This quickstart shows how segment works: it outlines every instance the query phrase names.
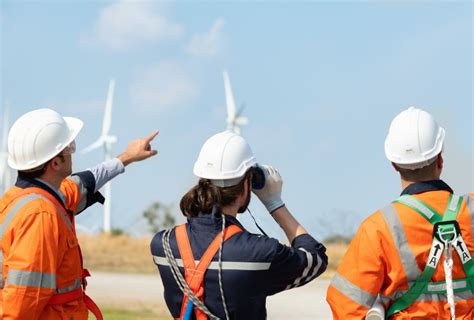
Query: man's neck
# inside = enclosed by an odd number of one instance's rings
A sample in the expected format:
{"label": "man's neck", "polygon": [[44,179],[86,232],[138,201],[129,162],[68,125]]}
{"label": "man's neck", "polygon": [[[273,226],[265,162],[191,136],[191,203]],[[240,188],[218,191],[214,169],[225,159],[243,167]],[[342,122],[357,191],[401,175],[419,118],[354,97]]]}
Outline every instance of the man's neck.
{"label": "man's neck", "polygon": [[37,178],[45,182],[55,189],[55,190],[59,190],[63,179],[58,177],[52,177],[48,175],[45,174]]}
{"label": "man's neck", "polygon": [[406,180],[402,178],[401,177],[402,190],[404,190],[409,186],[415,183],[425,181],[435,180],[439,180],[440,179],[439,175],[438,177],[434,177],[428,178],[418,181],[412,181]]}

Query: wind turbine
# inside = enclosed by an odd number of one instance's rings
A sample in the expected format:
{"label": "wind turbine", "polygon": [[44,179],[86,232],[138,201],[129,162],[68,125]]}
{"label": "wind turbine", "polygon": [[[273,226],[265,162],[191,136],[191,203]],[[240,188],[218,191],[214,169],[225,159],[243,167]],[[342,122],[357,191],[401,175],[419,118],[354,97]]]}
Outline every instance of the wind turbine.
{"label": "wind turbine", "polygon": [[229,77],[227,71],[224,70],[223,73],[225,92],[227,109],[227,129],[239,134],[241,130],[241,126],[248,124],[248,118],[241,116],[243,110],[245,106],[243,104],[236,113],[236,106],[233,94]]}
{"label": "wind turbine", "polygon": [[10,168],[7,163],[8,159],[8,154],[7,145],[8,141],[9,121],[9,110],[8,106],[4,107],[3,114],[2,139],[2,143],[0,147],[0,196],[4,194],[10,187],[12,182],[11,180],[12,172]]}
{"label": "wind turbine", "polygon": [[[115,79],[111,79],[109,84],[108,93],[106,102],[105,107],[105,111],[103,121],[102,132],[99,138],[93,143],[81,151],[84,154],[101,147],[103,147],[104,151],[105,161],[111,160],[112,156],[111,152],[112,144],[117,142],[117,137],[109,134],[111,126],[112,108],[113,99],[115,83]],[[111,232],[111,182],[109,182],[104,185],[104,191],[106,200],[104,204],[104,224],[103,228],[104,232]]]}

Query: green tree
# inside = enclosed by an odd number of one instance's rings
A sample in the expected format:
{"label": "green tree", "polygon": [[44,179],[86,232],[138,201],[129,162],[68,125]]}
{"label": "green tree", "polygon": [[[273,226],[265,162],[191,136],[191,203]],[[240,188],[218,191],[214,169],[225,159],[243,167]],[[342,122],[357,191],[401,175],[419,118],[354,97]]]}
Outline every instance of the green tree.
{"label": "green tree", "polygon": [[165,205],[158,201],[151,203],[151,205],[143,212],[143,216],[146,220],[149,226],[149,230],[153,233],[156,233],[161,230],[165,228],[169,228],[175,224],[175,219],[172,213],[171,205]]}

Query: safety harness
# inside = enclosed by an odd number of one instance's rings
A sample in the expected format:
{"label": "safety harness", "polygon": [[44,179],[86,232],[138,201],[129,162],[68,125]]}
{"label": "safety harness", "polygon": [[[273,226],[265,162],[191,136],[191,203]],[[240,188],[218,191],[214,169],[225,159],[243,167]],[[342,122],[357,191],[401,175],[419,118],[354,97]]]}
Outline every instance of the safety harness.
{"label": "safety harness", "polygon": [[[47,303],[49,305],[59,305],[68,303],[82,298],[89,311],[93,313],[97,320],[103,320],[103,316],[98,306],[90,297],[86,295],[85,291],[87,284],[86,277],[90,276],[89,270],[82,268],[83,264],[83,260],[81,251],[78,244],[82,273],[79,284],[68,287],[69,288],[56,289],[56,291]],[[24,189],[17,194],[6,204],[0,209],[1,213],[11,204],[16,201],[6,217],[0,226],[0,245],[4,233],[13,219],[15,214],[27,203],[40,198],[51,202],[62,216],[70,222],[70,221],[65,212],[47,197],[46,193],[43,189],[35,187],[30,187]],[[3,268],[3,249],[0,248],[1,257],[0,264],[0,273]],[[0,274],[0,288],[3,289],[4,285],[3,279]]]}
{"label": "safety harness", "polygon": [[[204,304],[204,279],[205,273],[211,262],[221,246],[223,241],[225,241],[237,233],[242,232],[242,229],[236,225],[231,225],[225,228],[223,238],[218,234],[204,253],[196,267],[196,265],[186,228],[186,223],[175,228],[176,239],[179,251],[183,264],[186,283],[194,296],[186,294],[186,291],[183,291],[184,295],[179,319],[190,319],[193,309],[197,320],[203,320],[208,319],[206,311],[208,311]],[[192,308],[194,304],[197,308]],[[194,302],[190,301],[191,297]]]}
{"label": "safety harness", "polygon": [[[460,209],[463,199],[462,197],[451,194],[447,207],[443,216],[422,201],[410,195],[404,195],[394,202],[400,203],[409,207],[420,214],[428,221],[434,225],[433,232],[433,241],[425,268],[421,275],[416,279],[414,284],[406,293],[392,303],[386,313],[386,319],[412,305],[418,298],[422,294],[447,294],[449,304],[451,311],[451,317],[453,320],[455,316],[454,303],[454,292],[469,290],[474,293],[474,264],[469,251],[462,237],[460,229],[456,219]],[[454,247],[462,263],[466,278],[455,280],[453,281],[451,277],[452,263],[452,248]],[[444,251],[445,257],[444,265],[446,282],[430,282]]]}

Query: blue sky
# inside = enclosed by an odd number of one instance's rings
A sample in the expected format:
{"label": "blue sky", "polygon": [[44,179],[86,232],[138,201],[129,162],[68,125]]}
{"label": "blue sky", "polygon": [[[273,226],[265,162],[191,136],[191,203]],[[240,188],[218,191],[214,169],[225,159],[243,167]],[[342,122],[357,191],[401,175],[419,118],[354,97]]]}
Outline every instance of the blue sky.
{"label": "blue sky", "polygon": [[[192,173],[192,167],[202,144],[209,136],[225,128],[225,102],[221,70],[228,69],[237,102],[246,104],[244,114],[251,122],[241,131],[251,145],[260,163],[272,164],[279,169],[284,179],[283,197],[291,211],[316,237],[351,232],[363,218],[394,199],[400,191],[399,179],[384,156],[383,145],[390,121],[399,112],[411,105],[422,107],[431,112],[447,130],[444,179],[457,191],[465,193],[474,190],[473,164],[472,43],[472,3],[468,1],[450,2],[263,2],[232,2],[42,1],[2,1],[0,15],[1,37],[1,106],[10,105],[11,119],[37,107],[52,107],[65,115],[80,117],[86,125],[77,141],[80,148],[94,141],[100,134],[108,80],[116,78],[112,131],[119,139],[112,149],[117,154],[125,148],[128,141],[157,129],[161,132],[155,144],[161,154],[146,162],[130,166],[113,184],[113,223],[115,227],[136,229],[143,210],[155,200],[177,205],[181,197],[197,180]],[[282,237],[282,233],[255,198],[250,207],[263,228],[276,237]],[[74,167],[78,171],[102,160],[102,151],[97,151],[87,155],[75,154]],[[98,206],[79,216],[79,223],[99,229],[102,210]],[[247,216],[243,224],[255,230]]]}

